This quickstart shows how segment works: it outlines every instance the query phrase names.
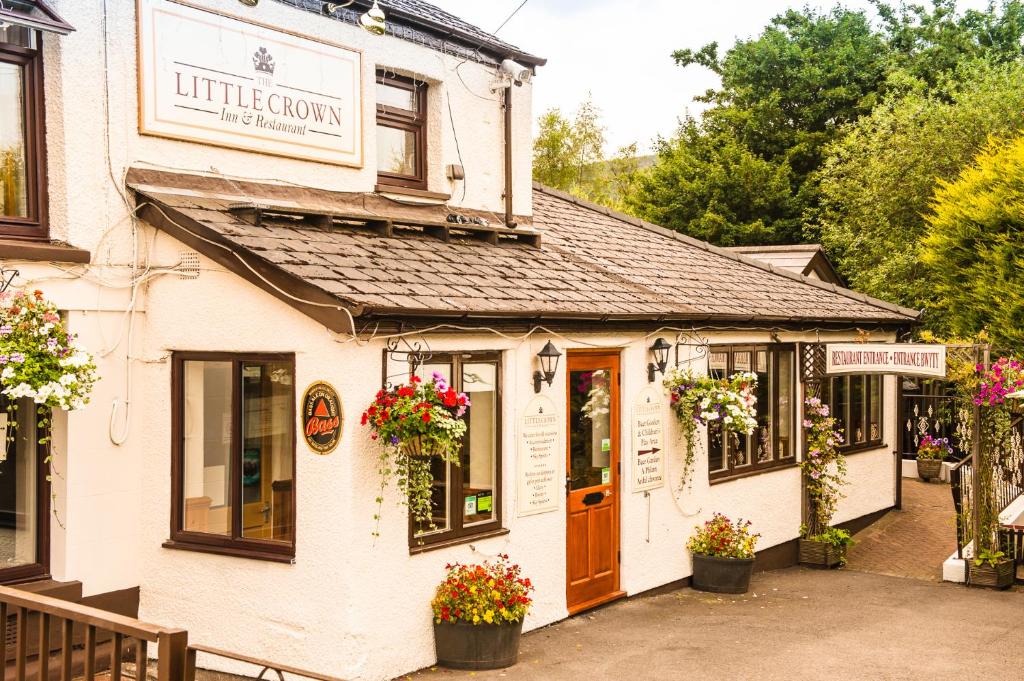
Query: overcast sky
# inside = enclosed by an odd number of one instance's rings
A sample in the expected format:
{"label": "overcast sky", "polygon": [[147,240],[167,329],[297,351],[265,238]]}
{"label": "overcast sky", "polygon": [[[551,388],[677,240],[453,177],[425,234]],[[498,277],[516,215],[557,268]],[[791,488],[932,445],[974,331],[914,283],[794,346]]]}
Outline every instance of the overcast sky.
{"label": "overcast sky", "polygon": [[[646,150],[657,135],[670,135],[683,112],[698,113],[701,107],[692,99],[717,83],[716,77],[701,66],[677,67],[670,56],[675,49],[695,48],[717,40],[723,51],[737,39],[757,35],[771,17],[790,7],[832,7],[835,2],[771,0],[648,0],[639,3],[609,0],[530,0],[497,35],[531,53],[549,60],[539,71],[534,86],[534,114],[555,106],[571,114],[590,91],[604,118],[609,153],[635,140]],[[492,33],[523,0],[429,0],[436,5]],[[960,8],[984,8],[989,0],[959,0]],[[866,0],[847,0],[847,7],[871,7]]]}

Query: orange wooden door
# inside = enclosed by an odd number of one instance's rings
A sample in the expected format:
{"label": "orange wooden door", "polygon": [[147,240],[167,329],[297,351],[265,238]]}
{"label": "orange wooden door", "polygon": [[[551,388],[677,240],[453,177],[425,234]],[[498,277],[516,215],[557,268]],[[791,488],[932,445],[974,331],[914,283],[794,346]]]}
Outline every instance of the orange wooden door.
{"label": "orange wooden door", "polygon": [[620,439],[619,378],[620,364],[618,354],[570,353],[567,362],[568,397],[567,460],[567,602],[571,614],[609,601],[622,595],[619,589],[619,467]]}

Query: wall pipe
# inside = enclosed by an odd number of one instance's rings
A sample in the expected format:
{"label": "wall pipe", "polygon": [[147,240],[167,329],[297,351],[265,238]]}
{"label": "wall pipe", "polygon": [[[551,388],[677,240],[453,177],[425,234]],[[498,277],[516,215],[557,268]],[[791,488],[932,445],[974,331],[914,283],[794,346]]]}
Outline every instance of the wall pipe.
{"label": "wall pipe", "polygon": [[505,214],[504,219],[506,227],[512,228],[516,227],[513,215],[513,201],[512,178],[513,171],[512,134],[512,88],[511,84],[505,88],[504,99],[504,136],[505,148],[504,155],[505,167],[504,171],[505,179],[504,199],[505,205]]}

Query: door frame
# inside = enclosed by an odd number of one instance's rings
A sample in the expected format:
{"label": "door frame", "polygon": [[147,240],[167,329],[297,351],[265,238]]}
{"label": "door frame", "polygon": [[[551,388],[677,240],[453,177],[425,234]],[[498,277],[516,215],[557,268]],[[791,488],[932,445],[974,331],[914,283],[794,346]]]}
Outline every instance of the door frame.
{"label": "door frame", "polygon": [[[51,485],[48,459],[50,454],[52,427],[48,427],[46,431],[36,430],[35,439],[44,441],[35,445],[36,465],[36,561],[28,564],[7,568],[0,568],[0,585],[16,584],[46,579],[50,578],[50,535]],[[16,440],[12,443],[4,443],[4,447],[10,444],[17,447]],[[52,414],[47,414],[47,421],[52,420]]]}
{"label": "door frame", "polygon": [[[622,393],[621,388],[622,348],[602,348],[598,349],[567,349],[565,377],[566,430],[565,439],[566,487],[565,531],[566,541],[566,566],[565,577],[567,608],[571,616],[624,597],[626,593],[621,590],[621,538],[622,488],[621,478],[622,454]],[[571,453],[571,434],[569,404],[571,385],[572,362],[576,358],[603,358],[613,359],[616,379],[611,387],[613,397],[610,408],[612,440],[617,444],[612,450],[612,456],[610,460],[612,493],[615,497],[612,522],[613,556],[613,585],[609,592],[599,597],[574,604],[569,602],[569,563],[571,559],[571,546],[569,540]]]}

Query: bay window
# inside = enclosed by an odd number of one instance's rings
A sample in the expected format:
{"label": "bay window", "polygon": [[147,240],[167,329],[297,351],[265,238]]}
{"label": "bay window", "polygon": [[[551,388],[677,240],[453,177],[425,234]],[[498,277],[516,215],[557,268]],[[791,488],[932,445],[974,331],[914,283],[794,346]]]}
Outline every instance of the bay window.
{"label": "bay window", "polygon": [[751,435],[743,435],[724,431],[719,422],[712,422],[708,428],[709,475],[712,480],[721,479],[766,469],[795,463],[795,401],[796,391],[795,350],[792,345],[757,345],[751,346],[712,346],[709,351],[709,374],[717,378],[725,378],[739,372],[751,372],[757,375],[757,426]]}
{"label": "bay window", "polygon": [[272,559],[288,559],[294,555],[295,537],[294,475],[295,455],[294,357],[290,355],[242,355],[199,353],[175,353],[173,363],[173,393],[172,522],[170,547],[203,550]]}
{"label": "bay window", "polygon": [[449,464],[436,457],[431,458],[433,481],[432,514],[432,527],[410,523],[410,546],[413,551],[423,550],[437,544],[448,544],[501,531],[501,366],[499,353],[459,353],[450,355],[434,354],[428,362],[418,367],[416,374],[426,381],[436,372],[457,391],[467,393],[471,404],[465,415],[467,431],[462,443],[459,465]]}

